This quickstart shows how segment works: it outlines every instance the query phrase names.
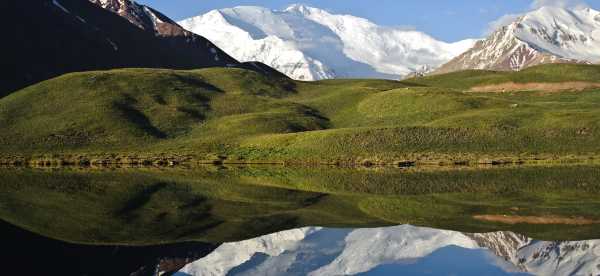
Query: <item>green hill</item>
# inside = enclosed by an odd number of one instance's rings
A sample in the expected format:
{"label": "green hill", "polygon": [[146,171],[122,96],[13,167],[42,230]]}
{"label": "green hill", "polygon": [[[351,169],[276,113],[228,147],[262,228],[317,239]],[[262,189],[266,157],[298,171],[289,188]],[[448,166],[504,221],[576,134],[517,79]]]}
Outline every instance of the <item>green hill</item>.
{"label": "green hill", "polygon": [[407,80],[414,83],[422,85],[464,89],[482,85],[496,84],[506,82],[526,83],[537,82],[541,82],[554,83],[579,81],[600,82],[600,66],[594,65],[568,64],[547,64],[527,68],[521,71],[515,72],[505,72],[478,70],[472,70],[462,71],[439,75],[435,75],[416,79]]}
{"label": "green hill", "polygon": [[[600,151],[600,89],[595,86],[600,79],[600,66],[555,64],[535,67],[516,73],[479,71],[468,71],[408,80],[402,82],[382,80],[334,80],[315,82],[297,82],[286,79],[268,78],[254,72],[237,69],[218,68],[189,71],[146,69],[127,69],[69,74],[28,87],[0,100],[0,151],[5,159],[18,159],[14,156],[76,160],[93,158],[116,159],[184,156],[196,160],[224,159],[228,162],[252,162],[387,163],[403,161],[438,162],[586,158],[598,156]],[[503,83],[512,83],[514,89],[500,93],[472,92],[475,87],[497,85],[501,89]],[[513,84],[523,84],[526,91],[518,91],[521,86]],[[551,88],[558,83],[561,91]]]}

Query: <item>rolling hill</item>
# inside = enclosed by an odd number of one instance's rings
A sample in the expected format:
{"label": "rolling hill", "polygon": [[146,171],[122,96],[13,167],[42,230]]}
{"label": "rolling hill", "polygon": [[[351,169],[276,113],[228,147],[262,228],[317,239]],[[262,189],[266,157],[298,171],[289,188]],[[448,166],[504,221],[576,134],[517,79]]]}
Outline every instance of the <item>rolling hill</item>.
{"label": "rolling hill", "polygon": [[594,157],[600,154],[599,140],[600,66],[555,64],[534,67],[518,72],[468,71],[408,80],[403,82],[383,80],[330,80],[315,82],[300,82],[282,78],[272,78],[249,70],[230,68],[217,68],[186,71],[147,69],[126,69],[69,74],[25,88],[0,100],[0,150],[5,157],[59,154],[76,158],[93,156],[125,162],[130,156],[185,156],[194,160],[223,160],[231,162],[364,163],[390,163],[402,161],[431,162],[490,162],[494,160],[523,160],[538,159],[551,160]]}

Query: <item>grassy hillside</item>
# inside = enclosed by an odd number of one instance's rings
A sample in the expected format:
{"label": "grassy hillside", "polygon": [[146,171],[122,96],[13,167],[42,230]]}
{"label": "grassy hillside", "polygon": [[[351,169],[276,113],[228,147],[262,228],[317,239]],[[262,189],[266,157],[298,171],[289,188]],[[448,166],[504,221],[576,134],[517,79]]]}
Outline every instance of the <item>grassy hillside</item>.
{"label": "grassy hillside", "polygon": [[600,82],[600,66],[594,65],[570,64],[547,64],[527,68],[518,72],[493,71],[477,70],[468,70],[439,75],[434,75],[416,79],[406,80],[412,83],[422,85],[453,88],[460,89],[465,89],[477,86],[502,83],[505,82],[528,83],[533,82],[547,82],[551,83],[581,81]]}
{"label": "grassy hillside", "polygon": [[534,159],[590,158],[600,154],[600,89],[592,88],[581,91],[521,91],[502,93],[478,93],[469,91],[472,87],[509,82],[594,82],[600,80],[600,66],[555,64],[535,67],[517,73],[476,71],[468,71],[408,80],[403,82],[380,80],[334,80],[315,82],[297,82],[285,79],[270,79],[248,70],[219,68],[185,71],[142,69],[128,69],[68,74],[24,89],[0,100],[0,151],[5,159],[15,159],[17,155],[80,160],[92,156],[105,159],[116,159],[183,156],[193,160],[223,159],[227,162],[247,162],[254,161],[344,163],[388,163],[400,161],[444,162]]}

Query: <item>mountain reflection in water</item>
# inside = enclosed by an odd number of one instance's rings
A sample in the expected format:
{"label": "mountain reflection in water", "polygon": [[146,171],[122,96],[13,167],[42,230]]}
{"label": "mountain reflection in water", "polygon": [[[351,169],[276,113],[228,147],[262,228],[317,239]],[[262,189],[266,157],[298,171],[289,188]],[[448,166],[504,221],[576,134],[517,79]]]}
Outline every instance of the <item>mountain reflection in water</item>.
{"label": "mountain reflection in water", "polygon": [[[597,241],[575,242],[600,238],[600,166],[590,165],[553,166],[426,168],[399,169],[391,168],[362,169],[329,167],[229,166],[210,166],[194,168],[68,168],[48,169],[14,168],[0,169],[0,228],[3,249],[1,275],[155,275],[159,272],[180,271],[179,275],[342,275],[346,274],[393,275],[499,275],[528,273],[542,275],[600,275]],[[538,240],[567,240],[571,242],[542,242]]]}
{"label": "mountain reflection in water", "polygon": [[244,241],[223,244],[207,256],[184,267],[176,276],[203,275],[530,275],[600,275],[600,240],[558,242],[536,241],[522,235],[509,232],[499,232],[483,234],[472,234],[403,225],[394,227],[367,229],[340,229],[309,227],[280,232]]}

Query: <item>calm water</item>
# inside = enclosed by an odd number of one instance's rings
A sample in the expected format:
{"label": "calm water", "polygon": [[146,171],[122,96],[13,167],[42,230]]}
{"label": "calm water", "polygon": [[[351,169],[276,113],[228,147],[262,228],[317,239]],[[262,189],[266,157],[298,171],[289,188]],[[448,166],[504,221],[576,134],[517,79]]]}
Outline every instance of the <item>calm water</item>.
{"label": "calm water", "polygon": [[0,232],[2,236],[2,246],[3,250],[2,259],[2,275],[155,275],[158,270],[174,270],[191,261],[201,258],[213,250],[217,246],[205,243],[192,242],[164,245],[132,247],[115,245],[98,246],[75,244],[65,242],[45,237],[19,228],[4,222],[0,221]]}
{"label": "calm water", "polygon": [[600,275],[600,230],[600,167],[580,166],[530,167],[373,169],[254,167],[206,167],[190,169],[1,169],[0,174],[0,228],[3,239],[3,272],[21,275],[152,275],[166,271],[180,275],[564,275]]}
{"label": "calm water", "polygon": [[362,229],[302,228],[276,233],[245,241],[223,244],[207,256],[185,266],[177,275],[319,275],[531,275],[598,275],[600,271],[600,240],[557,242],[537,241],[522,235],[509,232],[499,232],[483,234],[472,234],[404,225],[395,227]]}

